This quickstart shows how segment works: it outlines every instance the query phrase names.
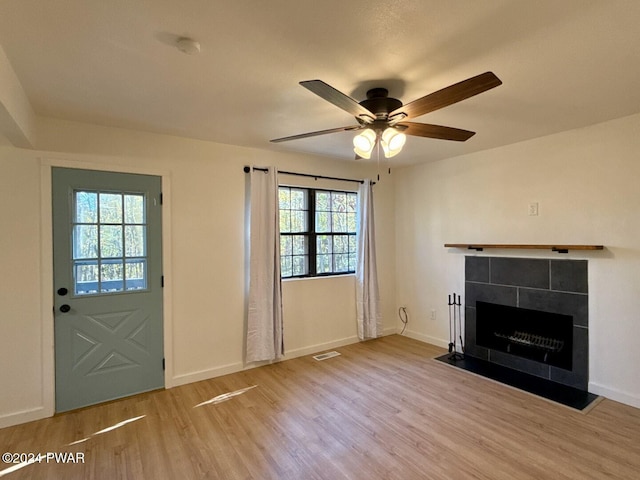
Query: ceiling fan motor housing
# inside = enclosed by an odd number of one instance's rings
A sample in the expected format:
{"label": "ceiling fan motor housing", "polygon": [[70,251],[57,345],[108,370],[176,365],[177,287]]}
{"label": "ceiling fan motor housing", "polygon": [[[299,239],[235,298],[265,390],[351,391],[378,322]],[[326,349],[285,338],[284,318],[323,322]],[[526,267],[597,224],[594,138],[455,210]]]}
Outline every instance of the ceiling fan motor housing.
{"label": "ceiling fan motor housing", "polygon": [[394,98],[388,97],[388,90],[384,88],[374,88],[367,91],[367,99],[359,102],[360,105],[370,111],[376,116],[376,120],[387,120],[389,113],[403,106],[401,101]]}

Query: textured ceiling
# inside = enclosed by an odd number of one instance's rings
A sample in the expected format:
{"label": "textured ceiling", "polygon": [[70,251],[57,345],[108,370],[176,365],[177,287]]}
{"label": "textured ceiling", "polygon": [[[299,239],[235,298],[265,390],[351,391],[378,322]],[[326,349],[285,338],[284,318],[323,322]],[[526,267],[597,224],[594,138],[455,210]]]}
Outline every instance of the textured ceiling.
{"label": "textured ceiling", "polygon": [[[640,1],[531,0],[407,0],[387,1],[365,0],[180,0],[3,0],[0,4],[0,42],[37,115],[268,149],[306,152],[353,160],[351,133],[346,132],[278,144],[269,144],[269,139],[354,124],[354,118],[298,85],[301,80],[320,79],[360,101],[369,87],[385,87],[404,103],[485,71],[494,71],[504,85],[436,112],[419,117],[417,121],[452,126],[478,132],[465,143],[410,137],[403,152],[393,160],[400,164],[427,162],[525,140],[640,112]],[[190,36],[202,43],[201,55],[187,56],[173,46],[179,36]]]}

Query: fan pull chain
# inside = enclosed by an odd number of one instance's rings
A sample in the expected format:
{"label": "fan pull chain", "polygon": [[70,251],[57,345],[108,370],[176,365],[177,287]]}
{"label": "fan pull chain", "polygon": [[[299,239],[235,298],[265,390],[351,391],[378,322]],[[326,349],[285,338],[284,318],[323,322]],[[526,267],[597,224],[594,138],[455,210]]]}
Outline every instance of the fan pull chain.
{"label": "fan pull chain", "polygon": [[377,148],[377,180],[379,183],[380,179],[380,141],[378,140],[376,144]]}

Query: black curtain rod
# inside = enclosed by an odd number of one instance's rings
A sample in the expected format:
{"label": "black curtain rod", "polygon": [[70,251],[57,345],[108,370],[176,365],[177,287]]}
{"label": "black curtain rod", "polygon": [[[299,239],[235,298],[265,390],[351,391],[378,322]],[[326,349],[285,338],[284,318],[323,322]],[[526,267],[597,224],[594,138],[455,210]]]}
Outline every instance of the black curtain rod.
{"label": "black curtain rod", "polygon": [[[365,180],[352,179],[335,177],[319,175],[310,174],[278,170],[278,173],[283,174],[298,176],[320,179],[336,180],[341,181],[355,182],[363,184]],[[244,166],[244,173],[249,173],[252,167],[255,171],[256,170],[265,172],[269,170],[266,168],[254,167]]]}

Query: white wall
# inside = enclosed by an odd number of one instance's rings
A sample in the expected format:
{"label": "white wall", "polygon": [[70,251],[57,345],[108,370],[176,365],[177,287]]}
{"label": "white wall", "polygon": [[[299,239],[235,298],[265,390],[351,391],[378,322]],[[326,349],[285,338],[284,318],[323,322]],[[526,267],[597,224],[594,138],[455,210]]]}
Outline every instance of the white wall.
{"label": "white wall", "polygon": [[[640,380],[634,368],[640,361],[639,289],[640,240],[638,179],[640,174],[639,150],[640,114],[606,123],[480,153],[394,171],[375,186],[379,273],[386,332],[396,331],[398,306],[407,305],[410,319],[408,335],[445,346],[448,340],[446,295],[453,291],[464,293],[464,252],[444,249],[444,242],[605,244],[605,252],[571,253],[560,258],[588,258],[590,273],[590,390],[640,408]],[[245,300],[244,210],[245,194],[244,164],[275,165],[283,169],[354,178],[375,175],[375,165],[252,149],[40,118],[37,150],[22,150],[0,141],[0,340],[0,427],[47,416],[52,413],[53,360],[49,231],[40,224],[49,198],[41,187],[42,163],[79,165],[162,174],[170,182],[168,227],[170,250],[167,263],[170,316],[168,385],[177,385],[241,369]],[[285,339],[289,357],[318,351],[355,341],[353,277],[284,281]],[[498,251],[482,254],[559,257],[551,252]],[[526,208],[531,201],[540,202],[540,216],[528,217]],[[430,310],[436,309],[436,321],[430,320]]]}
{"label": "white wall", "polygon": [[[30,420],[42,414],[44,378],[40,301],[40,250],[39,246],[40,230],[39,210],[40,206],[40,176],[38,163],[34,161],[32,152],[0,147],[0,246],[0,427],[3,426],[3,415],[21,413],[20,419]],[[11,161],[6,161],[3,154],[8,150],[14,151]]]}
{"label": "white wall", "polygon": [[[278,153],[165,136],[40,118],[38,129],[38,150],[22,150],[0,142],[0,287],[0,365],[0,427],[44,417],[53,413],[53,342],[51,255],[46,221],[48,200],[46,184],[49,165],[71,166],[142,172],[163,175],[170,189],[166,204],[165,233],[169,251],[165,253],[166,295],[168,326],[167,336],[168,387],[243,369],[243,334],[245,314],[245,180],[244,165],[276,165],[281,169],[350,178],[363,178],[375,174],[367,164],[335,161],[327,158]],[[355,321],[355,285],[353,275],[337,278],[285,281],[283,287],[286,359],[357,341]],[[393,209],[393,181],[384,181],[375,187],[376,200],[380,205],[376,218],[378,228],[381,287],[385,332],[396,332],[394,272],[395,243]],[[352,189],[358,184],[341,182],[325,182],[318,186]],[[287,179],[296,184],[299,177]]]}
{"label": "white wall", "polygon": [[[640,220],[640,190],[637,185],[640,174],[640,114],[608,122],[496,149],[396,171],[396,213],[397,303],[408,307],[410,318],[408,335],[446,347],[449,337],[447,295],[452,292],[464,293],[464,256],[477,253],[444,248],[443,243],[602,244],[606,247],[602,252],[560,254],[527,250],[487,250],[477,255],[503,255],[523,257],[584,258],[589,260],[590,356],[590,391],[640,408],[640,378],[636,368],[640,363]],[[539,216],[528,216],[529,202],[539,202]],[[436,310],[436,321],[430,319],[431,310]]]}
{"label": "white wall", "polygon": [[1,45],[0,46],[0,131],[10,140],[12,144],[24,148],[29,148],[33,146],[35,138],[35,128],[36,116],[18,78]]}

